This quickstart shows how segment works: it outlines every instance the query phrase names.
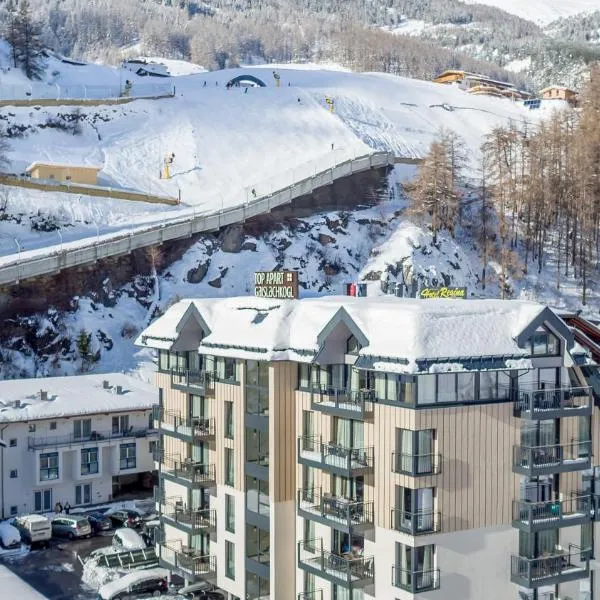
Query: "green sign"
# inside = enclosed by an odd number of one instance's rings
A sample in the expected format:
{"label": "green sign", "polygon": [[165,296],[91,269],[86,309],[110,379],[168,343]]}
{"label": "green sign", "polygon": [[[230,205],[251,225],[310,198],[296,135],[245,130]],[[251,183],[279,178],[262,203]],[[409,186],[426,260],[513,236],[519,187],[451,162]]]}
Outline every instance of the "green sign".
{"label": "green sign", "polygon": [[441,287],[439,288],[422,288],[419,293],[419,298],[424,299],[438,299],[442,298],[447,299],[467,299],[467,287]]}

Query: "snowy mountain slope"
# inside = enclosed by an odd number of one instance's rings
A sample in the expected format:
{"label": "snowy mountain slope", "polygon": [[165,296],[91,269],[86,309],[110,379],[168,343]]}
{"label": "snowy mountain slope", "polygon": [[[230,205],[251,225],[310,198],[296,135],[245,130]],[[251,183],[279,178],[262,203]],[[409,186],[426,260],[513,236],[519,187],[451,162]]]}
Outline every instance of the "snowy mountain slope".
{"label": "snowy mountain slope", "polygon": [[540,24],[547,24],[557,19],[600,9],[600,0],[461,0],[466,4],[482,4],[493,6],[527,20]]}

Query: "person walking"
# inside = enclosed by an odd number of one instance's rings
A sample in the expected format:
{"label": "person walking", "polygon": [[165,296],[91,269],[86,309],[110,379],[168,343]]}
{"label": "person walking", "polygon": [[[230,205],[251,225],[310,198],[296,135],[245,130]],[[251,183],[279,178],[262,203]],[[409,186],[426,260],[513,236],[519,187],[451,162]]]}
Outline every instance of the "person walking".
{"label": "person walking", "polygon": [[54,510],[57,515],[63,512],[63,507],[62,505],[58,500],[55,505],[55,506]]}
{"label": "person walking", "polygon": [[71,507],[69,503],[69,502],[66,502],[64,506],[64,511],[67,516],[68,514],[69,516]]}

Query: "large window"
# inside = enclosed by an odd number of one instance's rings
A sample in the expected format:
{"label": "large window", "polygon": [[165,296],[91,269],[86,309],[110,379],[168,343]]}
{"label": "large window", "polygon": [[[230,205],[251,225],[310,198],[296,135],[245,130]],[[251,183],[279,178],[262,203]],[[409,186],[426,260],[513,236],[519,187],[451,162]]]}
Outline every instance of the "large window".
{"label": "large window", "polygon": [[414,547],[401,543],[396,543],[396,578],[395,585],[417,591],[422,591],[436,587],[437,582],[435,572],[435,546],[431,544],[423,546]]}
{"label": "large window", "polygon": [[81,450],[81,475],[86,475],[97,474],[99,471],[98,448],[85,448]]}
{"label": "large window", "polygon": [[225,421],[224,426],[224,436],[229,439],[234,439],[234,407],[233,402],[229,401],[225,401],[224,410]]}
{"label": "large window", "polygon": [[396,460],[395,468],[397,472],[412,475],[421,475],[433,473],[437,471],[437,458],[434,453],[435,439],[435,430],[424,430],[416,431],[403,429],[399,429],[398,434]]}
{"label": "large window", "polygon": [[269,482],[257,479],[257,478],[246,476],[246,505],[248,510],[266,517],[269,517],[270,511]]}
{"label": "large window", "polygon": [[270,583],[269,579],[264,579],[253,573],[246,571],[246,600],[272,600],[270,594]]}
{"label": "large window", "polygon": [[246,410],[248,414],[264,415],[268,415],[269,403],[269,374],[268,363],[260,361],[246,361]]}
{"label": "large window", "polygon": [[225,530],[231,533],[235,533],[235,500],[233,496],[229,494],[225,494]]}
{"label": "large window", "polygon": [[120,444],[120,470],[128,469],[136,468],[136,443]]}
{"label": "large window", "polygon": [[232,486],[235,484],[234,477],[234,453],[233,449],[229,448],[225,448],[224,459],[225,457],[225,485]]}
{"label": "large window", "polygon": [[270,533],[250,524],[246,524],[246,555],[247,557],[268,566],[270,562]]}
{"label": "large window", "polygon": [[112,433],[117,434],[121,433],[123,434],[128,433],[130,429],[129,420],[129,415],[123,415],[119,416],[112,416]]}
{"label": "large window", "polygon": [[261,431],[257,429],[250,428],[246,428],[246,461],[252,463],[257,464],[261,466],[268,467],[269,463],[269,436],[268,431]]}
{"label": "large window", "polygon": [[84,419],[80,420],[73,420],[73,435],[74,439],[88,439],[91,435],[91,419]]}
{"label": "large window", "polygon": [[560,352],[560,344],[557,337],[542,327],[539,327],[534,333],[527,343],[526,348],[530,351],[532,355],[541,356],[557,356]]}
{"label": "large window", "polygon": [[35,491],[34,492],[34,512],[48,512],[53,509],[52,500],[52,489]]}
{"label": "large window", "polygon": [[48,453],[40,454],[40,481],[47,481],[59,479],[59,465],[58,452]]}
{"label": "large window", "polygon": [[233,543],[227,540],[225,542],[225,552],[226,564],[225,573],[226,577],[230,579],[235,580],[235,547]]}
{"label": "large window", "polygon": [[165,350],[159,350],[159,371],[168,371],[171,369],[188,369],[188,354],[184,352],[180,353],[174,352],[169,352]]}

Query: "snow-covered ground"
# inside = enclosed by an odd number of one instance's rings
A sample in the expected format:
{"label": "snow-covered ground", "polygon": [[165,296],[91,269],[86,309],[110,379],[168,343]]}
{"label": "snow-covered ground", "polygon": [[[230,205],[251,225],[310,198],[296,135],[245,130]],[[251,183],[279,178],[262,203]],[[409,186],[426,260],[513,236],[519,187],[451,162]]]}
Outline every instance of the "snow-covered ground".
{"label": "snow-covered ground", "polygon": [[505,11],[531,21],[544,25],[562,17],[567,17],[582,13],[591,12],[596,10],[600,10],[600,0],[461,0],[467,4],[483,4],[497,7]]}

